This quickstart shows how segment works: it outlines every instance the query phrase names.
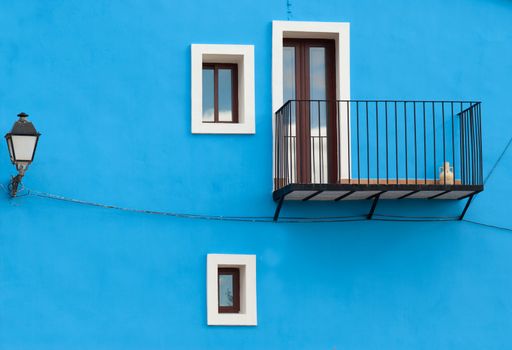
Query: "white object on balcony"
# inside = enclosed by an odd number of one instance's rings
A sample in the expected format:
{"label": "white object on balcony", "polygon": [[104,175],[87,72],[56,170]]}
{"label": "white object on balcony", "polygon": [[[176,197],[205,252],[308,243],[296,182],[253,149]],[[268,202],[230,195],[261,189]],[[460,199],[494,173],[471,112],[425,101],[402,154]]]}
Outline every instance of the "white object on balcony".
{"label": "white object on balcony", "polygon": [[440,169],[439,182],[440,184],[453,185],[454,183],[454,178],[453,167],[451,167],[449,162],[444,162],[444,166],[441,166]]}

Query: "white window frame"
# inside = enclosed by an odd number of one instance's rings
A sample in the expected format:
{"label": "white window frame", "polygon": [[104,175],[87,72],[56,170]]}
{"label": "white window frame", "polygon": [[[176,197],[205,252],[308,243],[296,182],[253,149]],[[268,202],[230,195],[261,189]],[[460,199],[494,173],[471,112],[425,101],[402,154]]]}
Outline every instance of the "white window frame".
{"label": "white window frame", "polygon": [[[257,326],[257,321],[256,277],[256,255],[217,254],[207,254],[207,321],[208,325],[243,326]],[[240,269],[240,313],[218,313],[218,269],[224,267]]]}
{"label": "white window frame", "polygon": [[[254,45],[249,45],[200,44],[191,44],[191,130],[193,134],[255,134],[255,112],[254,89],[255,82],[254,75]],[[203,63],[234,63],[238,65],[238,100],[239,108],[238,115],[239,123],[203,123],[202,118],[202,77]]]}
{"label": "white window frame", "polygon": [[[285,101],[283,101],[283,38],[316,39],[335,39],[336,67],[336,100],[350,100],[350,23],[346,22],[317,22],[295,21],[272,21],[272,28],[272,124],[274,147],[275,145],[275,112],[282,107]],[[349,148],[349,143],[346,136],[348,131],[346,122],[347,116],[345,111],[341,111],[340,136],[341,147]],[[349,164],[349,160],[350,152],[342,152],[340,155],[340,165]],[[348,178],[348,168],[341,166],[340,179]],[[273,164],[275,175],[275,158]],[[275,157],[275,151],[272,156]]]}

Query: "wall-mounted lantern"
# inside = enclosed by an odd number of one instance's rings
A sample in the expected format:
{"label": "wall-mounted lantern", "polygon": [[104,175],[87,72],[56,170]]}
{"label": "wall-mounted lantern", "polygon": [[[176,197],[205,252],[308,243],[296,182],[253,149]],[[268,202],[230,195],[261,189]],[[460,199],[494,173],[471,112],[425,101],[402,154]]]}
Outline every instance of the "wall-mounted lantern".
{"label": "wall-mounted lantern", "polygon": [[28,114],[21,112],[23,113],[18,114],[19,119],[14,124],[10,132],[5,135],[10,155],[11,161],[16,167],[18,174],[11,179],[10,188],[10,193],[12,197],[16,196],[18,186],[28,167],[33,160],[40,134],[36,130],[33,124],[27,120]]}

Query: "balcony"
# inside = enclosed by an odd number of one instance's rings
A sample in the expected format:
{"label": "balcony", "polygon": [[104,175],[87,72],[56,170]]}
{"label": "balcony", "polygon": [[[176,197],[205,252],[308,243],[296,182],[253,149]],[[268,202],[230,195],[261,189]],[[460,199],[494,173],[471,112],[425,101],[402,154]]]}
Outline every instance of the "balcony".
{"label": "balcony", "polygon": [[483,190],[481,127],[481,102],[461,101],[430,101],[352,100],[348,101],[304,100],[290,100],[275,113],[274,186],[273,199],[278,202],[275,218],[277,220],[283,200],[319,201],[374,200],[374,206],[379,199],[421,199],[454,200],[469,198],[467,205],[475,194]]}

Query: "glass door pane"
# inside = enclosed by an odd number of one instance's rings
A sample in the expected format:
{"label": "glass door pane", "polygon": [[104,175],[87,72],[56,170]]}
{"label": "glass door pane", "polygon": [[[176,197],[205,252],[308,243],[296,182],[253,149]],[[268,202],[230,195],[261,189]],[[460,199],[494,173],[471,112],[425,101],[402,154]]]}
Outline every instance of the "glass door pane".
{"label": "glass door pane", "polygon": [[[332,170],[336,170],[336,160],[329,164],[329,160],[335,156],[334,152],[336,139],[329,130],[336,128],[334,102],[326,102],[335,99],[335,76],[334,41],[318,39],[284,39],[283,58],[283,100],[286,105],[282,112],[284,122],[281,142],[287,142],[280,149],[287,154],[280,159],[285,159],[284,165],[293,171],[284,170],[293,183],[329,183],[330,180],[335,181],[336,175]],[[289,100],[293,101],[287,104]]]}
{"label": "glass door pane", "polygon": [[285,145],[284,152],[284,158],[287,163],[287,175],[293,183],[296,181],[296,171],[297,165],[296,160],[297,148],[296,125],[296,103],[292,100],[296,100],[296,78],[295,74],[296,70],[296,48],[292,46],[283,48],[283,100],[285,103],[291,100],[293,101],[288,104],[289,113],[285,113],[286,117],[283,121],[284,131],[283,133]]}
{"label": "glass door pane", "polygon": [[311,171],[312,169],[311,179],[313,183],[324,183],[328,182],[328,154],[327,131],[327,105],[326,60],[326,49],[323,47],[309,47],[309,81],[310,109],[310,126],[311,148]]}

